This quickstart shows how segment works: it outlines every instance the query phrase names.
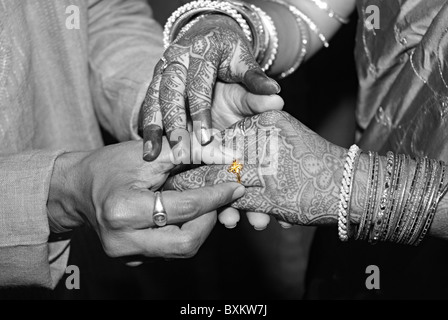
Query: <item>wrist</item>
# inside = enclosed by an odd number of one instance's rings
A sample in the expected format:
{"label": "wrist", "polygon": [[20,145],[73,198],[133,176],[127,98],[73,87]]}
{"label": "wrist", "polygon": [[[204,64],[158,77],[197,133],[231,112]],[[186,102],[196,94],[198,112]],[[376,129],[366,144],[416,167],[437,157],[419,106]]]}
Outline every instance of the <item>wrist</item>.
{"label": "wrist", "polygon": [[[301,45],[300,36],[300,32],[295,18],[287,8],[277,3],[263,0],[263,1],[250,0],[248,2],[252,3],[267,13],[272,19],[277,30],[278,44],[277,56],[269,71],[269,75],[277,76],[286,70],[296,62],[297,54],[300,50]],[[292,38],[298,41],[291,41]]]}
{"label": "wrist", "polygon": [[50,183],[49,194],[47,204],[50,226],[58,230],[51,230],[54,232],[63,232],[60,230],[71,230],[83,225],[83,221],[81,213],[83,211],[81,207],[85,201],[85,198],[82,194],[83,190],[82,185],[82,177],[80,165],[86,153],[65,153],[58,157],[55,162],[52,177]]}
{"label": "wrist", "polygon": [[237,33],[245,40],[245,36],[241,28],[237,22],[231,17],[224,14],[213,13],[206,16],[206,17],[200,20],[190,28],[187,34],[196,34],[200,33],[207,32],[220,27],[229,29]]}

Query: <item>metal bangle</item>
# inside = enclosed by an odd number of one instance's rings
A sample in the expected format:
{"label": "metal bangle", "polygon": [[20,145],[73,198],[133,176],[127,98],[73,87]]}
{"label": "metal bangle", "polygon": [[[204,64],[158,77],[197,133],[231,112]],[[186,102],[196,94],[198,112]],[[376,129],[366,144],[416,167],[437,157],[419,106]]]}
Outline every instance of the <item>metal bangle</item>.
{"label": "metal bangle", "polygon": [[273,20],[268,14],[259,8],[252,5],[254,9],[259,15],[263,23],[264,27],[266,31],[266,37],[267,43],[266,50],[263,57],[260,57],[259,62],[261,67],[264,72],[268,71],[275,61],[278,53],[279,40],[277,30]]}
{"label": "metal bangle", "polygon": [[401,168],[403,164],[404,156],[402,155],[396,155],[395,158],[397,162],[393,173],[393,177],[391,185],[391,191],[389,196],[390,198],[389,202],[389,206],[386,212],[386,217],[384,223],[385,223],[382,230],[380,241],[386,241],[390,226],[393,220],[393,214],[395,210],[396,204],[398,199],[397,198],[398,190],[400,186],[400,180]]}
{"label": "metal bangle", "polygon": [[219,12],[232,18],[239,24],[249,43],[253,42],[251,30],[246,21],[235,9],[236,8],[227,2],[221,2],[206,0],[197,0],[189,3],[179,8],[170,16],[165,25],[163,35],[164,47],[167,48],[174,39],[176,33],[175,31],[180,29],[194,16],[201,13]]}
{"label": "metal bangle", "polygon": [[446,167],[444,162],[443,161],[441,162],[442,170],[439,187],[438,188],[438,195],[433,203],[432,207],[426,219],[425,224],[423,228],[421,233],[418,238],[413,245],[418,246],[425,237],[431,225],[437,210],[438,204],[446,191],[446,187],[444,188],[443,189],[443,185],[446,175]]}
{"label": "metal bangle", "polygon": [[398,239],[400,235],[402,227],[403,227],[406,221],[407,213],[407,209],[411,201],[412,196],[415,188],[416,183],[418,179],[419,173],[422,163],[421,159],[419,157],[416,161],[416,166],[414,170],[414,173],[411,184],[409,188],[405,194],[407,194],[406,200],[402,209],[398,217],[397,223],[394,230],[391,240],[393,242],[397,242]]}
{"label": "metal bangle", "polygon": [[420,222],[424,219],[425,213],[423,209],[427,203],[431,194],[430,193],[432,187],[431,182],[435,177],[436,167],[435,160],[428,159],[427,171],[425,174],[425,178],[422,184],[422,191],[420,195],[419,201],[417,206],[412,220],[409,226],[408,232],[403,239],[403,244],[409,244],[410,240],[413,238],[415,231]]}
{"label": "metal bangle", "polygon": [[361,234],[366,222],[367,212],[370,206],[372,189],[370,189],[373,178],[373,174],[372,174],[374,163],[374,155],[372,151],[368,151],[369,159],[369,165],[368,170],[369,174],[366,186],[367,186],[366,194],[365,205],[358,228],[355,238],[355,240],[361,239],[360,238]]}
{"label": "metal bangle", "polygon": [[397,240],[397,243],[403,243],[403,239],[405,238],[409,231],[410,226],[415,218],[415,213],[416,202],[418,198],[419,200],[420,191],[424,182],[427,172],[428,168],[428,162],[425,156],[422,161],[421,169],[419,173],[415,188],[412,193],[410,197],[410,203],[411,205],[409,209],[403,217],[404,222],[402,230]]}
{"label": "metal bangle", "polygon": [[426,220],[430,213],[434,199],[436,198],[438,193],[442,170],[440,163],[436,160],[432,160],[432,164],[433,169],[431,175],[430,181],[428,182],[427,189],[425,193],[422,205],[418,214],[419,218],[407,242],[407,244],[411,245],[415,243],[421,233],[424,226]]}
{"label": "metal bangle", "polygon": [[258,58],[260,54],[263,55],[266,49],[265,44],[266,32],[261,18],[252,6],[244,2],[239,1],[235,0],[219,0],[219,2],[225,2],[231,4],[235,9],[246,21],[250,29],[252,34],[253,43],[253,53],[256,58],[258,63]]}
{"label": "metal bangle", "polygon": [[409,175],[408,174],[410,159],[410,157],[403,155],[404,158],[401,167],[401,172],[398,174],[400,175],[398,188],[397,193],[398,202],[394,209],[391,213],[390,222],[385,240],[385,241],[389,241],[392,239],[393,233],[398,222],[399,218],[399,213],[401,212],[407,188],[408,179]]}
{"label": "metal bangle", "polygon": [[372,200],[368,209],[366,213],[367,214],[365,227],[361,235],[360,240],[364,240],[368,239],[371,231],[372,226],[372,222],[374,219],[375,211],[377,203],[378,186],[379,182],[378,180],[379,176],[379,155],[375,151],[374,156],[374,165],[372,175],[373,173],[372,188]]}
{"label": "metal bangle", "polygon": [[395,156],[393,152],[388,152],[387,157],[385,177],[384,187],[381,199],[380,200],[378,213],[375,218],[373,228],[369,243],[373,244],[377,243],[381,235],[382,229],[384,225],[386,209],[387,209],[389,200],[389,196],[391,188],[391,181],[394,167],[395,163]]}
{"label": "metal bangle", "polygon": [[292,67],[285,71],[280,74],[279,78],[281,79],[285,78],[293,73],[298,69],[305,59],[307,54],[310,36],[309,30],[305,26],[303,21],[300,17],[296,17],[296,19],[297,25],[300,31],[300,35],[301,45],[299,49],[298,55]]}

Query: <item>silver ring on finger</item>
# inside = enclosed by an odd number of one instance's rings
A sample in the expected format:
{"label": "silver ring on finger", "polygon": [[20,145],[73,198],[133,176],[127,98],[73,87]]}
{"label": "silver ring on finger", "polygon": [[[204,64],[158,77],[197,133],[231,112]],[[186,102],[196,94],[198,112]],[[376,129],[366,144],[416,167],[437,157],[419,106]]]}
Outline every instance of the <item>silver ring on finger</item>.
{"label": "silver ring on finger", "polygon": [[162,227],[166,225],[167,223],[167,214],[162,202],[162,196],[161,192],[157,191],[156,193],[155,191],[155,199],[153,213],[153,220],[154,224],[158,227]]}
{"label": "silver ring on finger", "polygon": [[241,132],[244,137],[246,135],[245,120],[245,119],[244,119],[240,121],[238,125]]}
{"label": "silver ring on finger", "polygon": [[169,67],[174,65],[178,65],[182,67],[182,68],[186,70],[187,69],[185,65],[180,62],[176,60],[168,62],[162,66],[162,70],[161,73],[163,74],[168,68]]}
{"label": "silver ring on finger", "polygon": [[167,60],[163,55],[161,59],[161,60],[163,63],[160,69],[160,74],[163,74],[166,69],[168,66],[169,65]]}

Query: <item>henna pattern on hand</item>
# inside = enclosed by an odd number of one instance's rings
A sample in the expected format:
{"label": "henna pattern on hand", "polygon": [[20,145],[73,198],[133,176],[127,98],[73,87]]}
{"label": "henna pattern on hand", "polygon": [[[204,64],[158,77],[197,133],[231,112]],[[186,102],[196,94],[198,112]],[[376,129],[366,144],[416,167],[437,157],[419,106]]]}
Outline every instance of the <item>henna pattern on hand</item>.
{"label": "henna pattern on hand", "polygon": [[[161,137],[154,139],[148,134],[163,125],[168,132],[185,126],[188,111],[192,121],[200,123],[197,127],[200,131],[196,135],[201,144],[205,145],[211,142],[210,130],[212,126],[211,111],[214,88],[217,78],[223,82],[242,83],[253,93],[270,95],[279,92],[279,87],[277,83],[265,75],[255,60],[245,36],[238,23],[231,18],[223,15],[208,15],[194,25],[179,39],[174,42],[164,53],[164,66],[165,70],[161,70],[160,62],[157,68],[143,105],[143,126],[145,146],[147,144],[148,161],[153,160],[156,155],[154,151],[155,140],[161,143]],[[185,99],[188,98],[188,104],[185,108]],[[185,71],[180,69],[179,65],[185,67]],[[157,118],[158,114],[162,117],[161,121]],[[163,72],[164,76],[160,77],[159,72]],[[172,147],[177,142],[170,142]],[[178,99],[183,99],[183,103]],[[147,128],[152,127],[152,131]]]}
{"label": "henna pattern on hand", "polygon": [[[256,211],[271,214],[284,221],[295,224],[306,225],[317,225],[333,223],[337,222],[337,206],[339,199],[339,186],[342,179],[343,167],[346,152],[344,148],[336,146],[325,140],[285,112],[277,111],[271,111],[244,120],[245,130],[245,135],[250,136],[261,130],[266,131],[279,131],[276,157],[278,161],[277,169],[271,174],[263,174],[264,160],[260,158],[272,139],[267,139],[266,143],[259,143],[255,151],[248,152],[248,144],[244,143],[245,162],[251,157],[257,157],[256,164],[245,164],[242,174],[242,184],[247,187],[246,195],[232,205],[236,208],[251,211]],[[227,172],[228,166],[205,166],[176,176],[172,180],[173,187],[182,190],[231,181],[235,181],[235,176]],[[353,188],[352,199],[353,206],[351,217],[354,222],[358,221],[365,199],[365,186],[368,168],[368,159],[361,157],[357,174],[359,178]],[[232,127],[232,134],[239,134],[239,122]],[[229,130],[224,135],[230,136]]]}

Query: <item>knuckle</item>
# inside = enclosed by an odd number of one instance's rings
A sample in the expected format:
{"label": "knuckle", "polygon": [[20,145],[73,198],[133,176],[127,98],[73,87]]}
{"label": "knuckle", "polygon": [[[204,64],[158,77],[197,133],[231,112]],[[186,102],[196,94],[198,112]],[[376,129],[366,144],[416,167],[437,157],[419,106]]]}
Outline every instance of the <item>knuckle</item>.
{"label": "knuckle", "polygon": [[180,256],[186,258],[190,258],[196,255],[199,249],[199,245],[197,240],[192,234],[188,233],[186,233],[183,237],[179,239],[178,248]]}
{"label": "knuckle", "polygon": [[217,208],[225,205],[230,201],[231,197],[232,196],[227,193],[229,192],[216,192],[215,190],[213,199],[215,199],[216,206]]}
{"label": "knuckle", "polygon": [[200,207],[198,201],[195,199],[191,197],[183,199],[181,199],[179,204],[180,208],[180,217],[183,218],[193,217],[199,215],[200,213]]}
{"label": "knuckle", "polygon": [[120,248],[112,241],[103,239],[102,242],[103,249],[106,255],[111,258],[118,258],[122,256],[122,255],[118,248]]}
{"label": "knuckle", "polygon": [[111,194],[105,202],[104,207],[104,214],[103,219],[106,227],[113,229],[118,229],[122,227],[126,221],[128,216],[127,214],[128,202],[126,198],[121,197],[116,194]]}

